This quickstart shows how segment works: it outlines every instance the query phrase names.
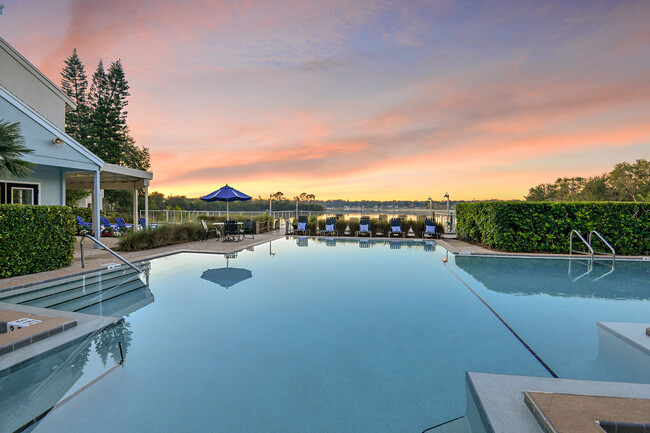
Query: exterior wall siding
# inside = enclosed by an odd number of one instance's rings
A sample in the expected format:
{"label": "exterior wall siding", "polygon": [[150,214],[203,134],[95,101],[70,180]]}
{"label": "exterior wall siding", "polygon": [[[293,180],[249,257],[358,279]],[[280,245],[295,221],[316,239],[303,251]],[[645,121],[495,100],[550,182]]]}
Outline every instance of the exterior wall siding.
{"label": "exterior wall siding", "polygon": [[55,91],[46,85],[29,70],[20,63],[0,45],[0,84],[17,97],[62,130],[65,130],[65,103],[63,99],[55,93]]}

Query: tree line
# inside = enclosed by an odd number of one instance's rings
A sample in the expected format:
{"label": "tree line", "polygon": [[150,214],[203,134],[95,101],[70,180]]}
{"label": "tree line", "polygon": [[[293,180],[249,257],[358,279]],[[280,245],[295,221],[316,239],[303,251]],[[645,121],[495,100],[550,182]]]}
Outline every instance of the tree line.
{"label": "tree line", "polygon": [[[154,210],[181,210],[204,211],[226,211],[226,202],[208,202],[204,201],[199,198],[189,198],[185,196],[166,196],[159,192],[153,192],[149,194],[149,209]],[[229,207],[230,211],[265,211],[269,209],[269,199],[260,196],[248,201],[238,201],[230,202]],[[295,196],[293,201],[285,198],[283,194],[279,195],[273,194],[272,210],[277,211],[296,210]],[[305,200],[300,199],[299,206],[300,210],[322,211],[326,209],[322,205],[308,201],[305,196]],[[140,208],[143,209],[143,204],[139,202]]]}
{"label": "tree line", "polygon": [[650,201],[650,162],[644,159],[638,159],[635,163],[622,162],[615,165],[612,171],[587,178],[579,177],[567,177],[559,178],[553,183],[543,183],[531,188],[525,197],[525,201],[617,201],[646,202]]}

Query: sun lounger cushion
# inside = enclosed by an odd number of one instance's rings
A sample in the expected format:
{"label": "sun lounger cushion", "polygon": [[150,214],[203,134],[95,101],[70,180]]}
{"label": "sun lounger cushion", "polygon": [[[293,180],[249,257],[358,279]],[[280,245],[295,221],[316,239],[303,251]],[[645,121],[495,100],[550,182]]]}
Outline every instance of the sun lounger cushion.
{"label": "sun lounger cushion", "polygon": [[307,223],[305,222],[298,222],[297,230],[300,231],[306,231],[306,227]]}
{"label": "sun lounger cushion", "polygon": [[334,231],[334,224],[326,224],[325,229],[325,231],[332,232],[330,231]]}
{"label": "sun lounger cushion", "polygon": [[431,226],[427,225],[425,228],[425,233],[430,234],[435,234],[436,232],[436,226]]}
{"label": "sun lounger cushion", "polygon": [[396,233],[401,233],[401,226],[391,226],[391,232]]}
{"label": "sun lounger cushion", "polygon": [[367,224],[363,225],[360,225],[360,232],[368,232],[369,230],[369,225]]}

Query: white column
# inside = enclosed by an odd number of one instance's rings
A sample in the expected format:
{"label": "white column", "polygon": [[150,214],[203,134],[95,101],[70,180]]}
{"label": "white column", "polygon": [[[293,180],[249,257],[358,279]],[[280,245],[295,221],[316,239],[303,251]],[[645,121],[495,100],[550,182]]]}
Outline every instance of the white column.
{"label": "white column", "polygon": [[133,191],[133,219],[134,225],[133,224],[134,231],[137,227],[138,219],[138,190],[136,186]]}
{"label": "white column", "polygon": [[145,198],[145,227],[149,227],[149,222],[148,213],[149,209],[148,198],[148,186],[145,186],[144,190]]}
{"label": "white column", "polygon": [[[94,174],[93,195],[92,193],[93,203],[92,226],[95,234],[95,238],[98,239],[101,237],[100,216],[101,204],[102,202],[100,190],[100,173],[99,168]],[[97,249],[101,248],[95,243],[93,243],[93,248]]]}

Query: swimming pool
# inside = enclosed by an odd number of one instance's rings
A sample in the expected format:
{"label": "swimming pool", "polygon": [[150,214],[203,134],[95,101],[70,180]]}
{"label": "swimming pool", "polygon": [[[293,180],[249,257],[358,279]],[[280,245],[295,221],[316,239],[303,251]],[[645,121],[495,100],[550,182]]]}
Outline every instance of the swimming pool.
{"label": "swimming pool", "polygon": [[[568,260],[454,256],[432,243],[389,241],[354,241],[286,238],[228,256],[212,254],[182,254],[151,260],[148,285],[82,311],[92,313],[129,312],[124,322],[101,333],[92,341],[69,347],[31,365],[0,377],[0,395],[20,395],[26,408],[38,400],[43,407],[68,399],[36,424],[34,432],[75,431],[360,432],[417,432],[465,414],[465,370],[550,377],[553,372],[561,377],[645,382],[650,379],[635,371],[620,372],[599,361],[596,321],[648,322],[650,308],[650,262],[617,262],[614,272],[596,281],[608,269],[596,267],[592,273],[573,281],[580,273],[568,274]],[[14,419],[0,408],[0,419],[10,431],[32,419]]]}

